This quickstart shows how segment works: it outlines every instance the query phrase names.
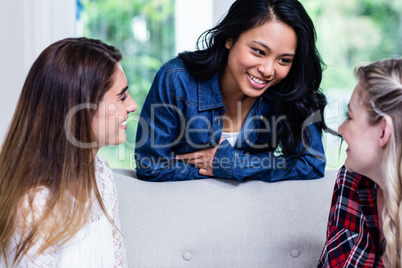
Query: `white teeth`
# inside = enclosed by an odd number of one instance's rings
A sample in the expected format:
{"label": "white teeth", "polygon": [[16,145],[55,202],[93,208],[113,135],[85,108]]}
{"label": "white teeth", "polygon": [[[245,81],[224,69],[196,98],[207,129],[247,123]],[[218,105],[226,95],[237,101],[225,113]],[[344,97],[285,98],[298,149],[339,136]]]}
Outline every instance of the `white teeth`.
{"label": "white teeth", "polygon": [[255,77],[250,74],[249,73],[249,77],[255,82],[259,84],[261,84],[261,85],[266,83],[266,81],[263,81]]}
{"label": "white teeth", "polygon": [[121,123],[121,126],[126,126],[127,125],[127,121],[125,121]]}

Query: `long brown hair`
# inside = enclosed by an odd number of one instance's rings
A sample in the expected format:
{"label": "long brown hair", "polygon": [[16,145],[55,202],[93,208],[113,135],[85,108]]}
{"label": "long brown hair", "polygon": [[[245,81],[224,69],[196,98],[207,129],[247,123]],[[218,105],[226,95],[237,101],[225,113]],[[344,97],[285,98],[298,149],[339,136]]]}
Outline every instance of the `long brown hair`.
{"label": "long brown hair", "polygon": [[[96,108],[106,92],[112,85],[117,64],[121,59],[121,54],[117,49],[98,40],[83,38],[67,38],[52,44],[41,53],[31,68],[25,82],[11,123],[0,152],[0,259],[6,256],[7,246],[16,231],[20,232],[22,238],[15,250],[15,257],[12,263],[17,263],[24,254],[34,246],[39,248],[38,254],[45,252],[52,245],[65,243],[71,237],[87,222],[91,207],[87,202],[78,202],[73,200],[87,200],[92,191],[105,212],[96,184],[94,164],[94,154],[91,146],[79,146],[71,142],[71,137],[82,144],[92,144],[94,140],[91,124]],[[35,194],[41,187],[48,190],[45,206],[38,217],[29,221],[25,218],[34,210]],[[21,210],[22,203],[27,198],[29,206]],[[91,108],[76,108],[84,104],[92,104]],[[40,237],[43,243],[35,246]],[[66,118],[74,110],[73,116]]]}
{"label": "long brown hair", "polygon": [[402,267],[402,162],[402,59],[386,59],[380,61],[374,62],[366,66],[362,66],[356,69],[356,74],[363,87],[363,102],[368,111],[370,124],[374,124],[384,117],[389,121],[387,121],[392,127],[392,131],[391,136],[386,146],[386,153],[381,165],[386,184],[387,195],[384,210],[382,215],[383,219],[383,229],[386,242],[386,247],[384,257],[384,262],[387,267]]}

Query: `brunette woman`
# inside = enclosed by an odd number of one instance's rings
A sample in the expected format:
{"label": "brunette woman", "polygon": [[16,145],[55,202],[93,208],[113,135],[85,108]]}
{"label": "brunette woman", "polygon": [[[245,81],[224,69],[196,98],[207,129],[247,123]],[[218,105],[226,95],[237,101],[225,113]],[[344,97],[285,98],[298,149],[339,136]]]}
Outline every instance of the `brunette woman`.
{"label": "brunette woman", "polygon": [[68,38],[52,44],[41,53],[31,68],[25,82],[7,135],[0,152],[0,267],[97,267],[127,267],[125,248],[120,230],[116,188],[111,170],[106,161],[96,154],[101,146],[118,144],[125,141],[126,121],[130,112],[136,111],[137,105],[127,91],[127,81],[120,63],[121,55],[117,49],[98,40],[82,38]]}

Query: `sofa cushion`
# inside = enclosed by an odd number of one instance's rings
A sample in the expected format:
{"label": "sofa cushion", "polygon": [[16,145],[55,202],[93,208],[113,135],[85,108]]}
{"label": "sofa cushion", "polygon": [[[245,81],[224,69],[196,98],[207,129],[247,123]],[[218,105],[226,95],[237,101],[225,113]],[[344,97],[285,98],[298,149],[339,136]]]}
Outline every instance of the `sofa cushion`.
{"label": "sofa cushion", "polygon": [[129,267],[153,267],[158,268],[169,267],[173,268],[188,267],[213,268],[226,267],[256,268],[267,267],[316,267],[326,237],[326,226],[333,188],[337,170],[328,170],[324,178],[304,181],[284,181],[272,183],[257,181],[250,181],[239,183],[230,180],[214,179],[207,179],[192,181],[168,182],[148,182],[135,179],[135,171],[114,169],[114,174],[118,190],[121,227],[128,256]]}

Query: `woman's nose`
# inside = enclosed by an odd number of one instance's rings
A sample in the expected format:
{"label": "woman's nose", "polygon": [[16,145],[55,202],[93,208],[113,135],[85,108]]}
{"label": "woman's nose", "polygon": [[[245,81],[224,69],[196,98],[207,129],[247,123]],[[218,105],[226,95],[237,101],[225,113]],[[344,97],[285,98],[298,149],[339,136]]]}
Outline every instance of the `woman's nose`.
{"label": "woman's nose", "polygon": [[265,60],[259,65],[258,70],[264,77],[265,78],[270,77],[274,75],[274,63],[270,60],[266,59],[268,60]]}
{"label": "woman's nose", "polygon": [[138,106],[134,99],[132,98],[130,94],[128,94],[128,98],[127,96],[128,102],[127,111],[129,112],[133,112],[137,110]]}
{"label": "woman's nose", "polygon": [[344,128],[345,122],[345,120],[338,128],[338,133],[342,135],[343,135]]}

